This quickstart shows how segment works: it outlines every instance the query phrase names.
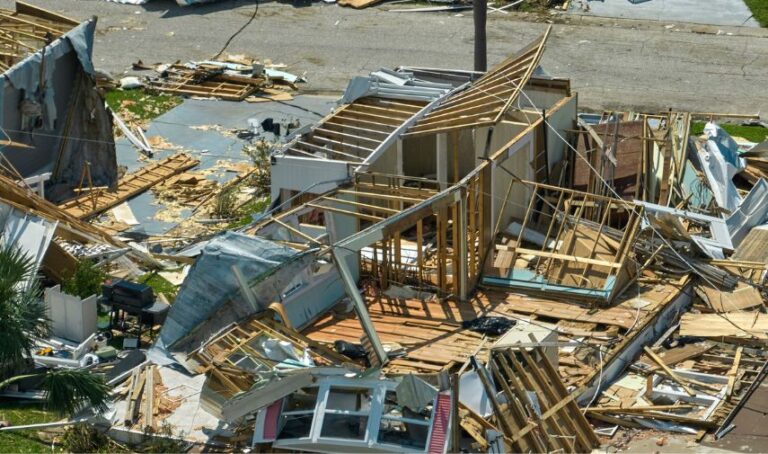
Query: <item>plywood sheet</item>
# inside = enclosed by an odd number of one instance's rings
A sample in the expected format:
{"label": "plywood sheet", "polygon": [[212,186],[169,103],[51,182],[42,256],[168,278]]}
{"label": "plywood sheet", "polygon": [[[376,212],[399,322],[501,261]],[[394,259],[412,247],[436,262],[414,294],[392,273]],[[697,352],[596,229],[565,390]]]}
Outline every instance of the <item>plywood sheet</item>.
{"label": "plywood sheet", "polygon": [[768,314],[759,313],[743,312],[739,313],[717,314],[700,314],[686,313],[681,317],[680,336],[688,336],[708,338],[730,337],[739,338],[768,339]]}
{"label": "plywood sheet", "polygon": [[753,228],[747,235],[735,251],[731,258],[733,261],[747,261],[768,263],[768,229],[764,228]]}
{"label": "plywood sheet", "polygon": [[763,306],[763,298],[759,291],[754,287],[744,283],[739,283],[736,288],[731,291],[720,290],[705,284],[696,286],[696,291],[701,299],[717,312],[731,312]]}

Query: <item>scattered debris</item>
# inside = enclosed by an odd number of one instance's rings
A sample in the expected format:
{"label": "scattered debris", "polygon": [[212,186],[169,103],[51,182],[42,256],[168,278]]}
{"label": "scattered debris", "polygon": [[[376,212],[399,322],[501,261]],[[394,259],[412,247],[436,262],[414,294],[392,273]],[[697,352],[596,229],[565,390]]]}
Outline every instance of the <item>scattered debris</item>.
{"label": "scattered debris", "polygon": [[[0,218],[4,241],[27,253],[35,268],[24,285],[34,286],[37,268],[58,284],[85,262],[99,270],[85,292],[69,295],[53,284],[43,290],[53,337],[39,339],[29,356],[36,365],[49,369],[85,370],[104,378],[115,398],[109,410],[93,416],[119,444],[170,439],[229,450],[274,450],[402,452],[589,452],[606,442],[620,448],[635,430],[661,447],[670,445],[674,432],[703,437],[728,430],[766,375],[765,278],[768,262],[763,243],[768,219],[768,188],[761,162],[762,145],[740,143],[715,124],[707,123],[704,137],[691,137],[691,112],[578,114],[578,100],[567,79],[549,76],[539,67],[550,30],[486,73],[413,67],[379,70],[352,80],[336,108],[313,126],[292,116],[249,117],[242,129],[222,128],[215,117],[191,129],[249,143],[243,151],[252,161],[184,151],[124,112],[143,107],[142,95],[120,101],[120,114],[111,114],[121,134],[142,153],[141,167],[118,178],[113,149],[90,150],[101,162],[78,161],[72,153],[58,155],[52,174],[0,173]],[[158,72],[158,76],[120,80],[125,90],[145,84],[154,91],[239,102],[287,103],[304,77],[285,72],[285,66],[233,54],[220,60],[134,67]],[[130,201],[145,192],[160,207],[152,216],[177,225],[161,234],[146,234]],[[93,29],[37,10],[39,20],[30,32],[38,42],[41,23],[65,37]],[[26,99],[17,107],[19,121],[48,121],[37,99]],[[44,397],[36,383],[21,383],[0,390],[5,397]],[[77,108],[73,107],[62,123],[79,135]],[[93,89],[73,74],[75,89]],[[82,164],[73,180],[69,160]],[[49,179],[59,186],[55,194],[48,193]],[[502,13],[518,3],[492,7]],[[101,113],[102,99],[92,104]]]}

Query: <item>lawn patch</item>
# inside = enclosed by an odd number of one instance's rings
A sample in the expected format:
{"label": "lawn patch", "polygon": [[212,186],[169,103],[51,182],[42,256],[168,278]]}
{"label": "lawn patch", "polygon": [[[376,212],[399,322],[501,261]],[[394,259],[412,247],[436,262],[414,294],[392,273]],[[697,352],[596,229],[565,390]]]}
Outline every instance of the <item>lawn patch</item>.
{"label": "lawn patch", "polygon": [[752,13],[755,20],[763,27],[768,27],[768,1],[764,0],[745,0],[746,5],[748,6]]}
{"label": "lawn patch", "polygon": [[[22,425],[44,423],[58,421],[57,416],[52,412],[45,411],[42,405],[38,403],[28,403],[16,401],[0,401],[0,419],[9,421],[14,425]],[[50,453],[51,449],[50,445],[40,440],[37,435],[37,431],[33,430],[21,430],[17,431],[10,431],[0,432],[0,452],[27,453]]]}
{"label": "lawn patch", "polygon": [[[731,124],[719,124],[720,127],[732,136],[743,138],[749,141],[759,143],[765,140],[768,135],[768,129],[761,126],[750,126]],[[702,135],[706,124],[705,122],[691,122],[691,135],[698,136]]]}
{"label": "lawn patch", "polygon": [[151,93],[144,89],[140,89],[124,90],[117,89],[106,92],[105,98],[107,103],[111,109],[119,114],[126,119],[137,120],[150,120],[159,116],[177,106],[184,101],[181,97],[164,94],[157,94]]}

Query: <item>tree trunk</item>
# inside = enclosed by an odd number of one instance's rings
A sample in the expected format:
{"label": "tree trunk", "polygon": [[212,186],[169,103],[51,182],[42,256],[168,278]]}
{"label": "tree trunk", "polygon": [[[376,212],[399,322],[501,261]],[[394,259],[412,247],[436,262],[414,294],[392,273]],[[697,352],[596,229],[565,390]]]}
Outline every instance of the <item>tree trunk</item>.
{"label": "tree trunk", "polygon": [[474,35],[474,71],[487,71],[487,55],[486,36],[487,0],[473,0]]}

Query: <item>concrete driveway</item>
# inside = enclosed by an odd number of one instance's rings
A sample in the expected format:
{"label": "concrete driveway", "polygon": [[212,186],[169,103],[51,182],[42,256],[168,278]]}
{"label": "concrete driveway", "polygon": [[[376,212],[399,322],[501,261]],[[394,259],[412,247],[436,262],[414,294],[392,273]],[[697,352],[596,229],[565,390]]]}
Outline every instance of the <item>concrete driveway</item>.
{"label": "concrete driveway", "polygon": [[743,0],[573,0],[570,5],[569,12],[573,14],[586,14],[605,17],[662,21],[666,23],[680,23],[678,22],[718,25],[759,27],[758,22],[752,17],[752,13]]}

